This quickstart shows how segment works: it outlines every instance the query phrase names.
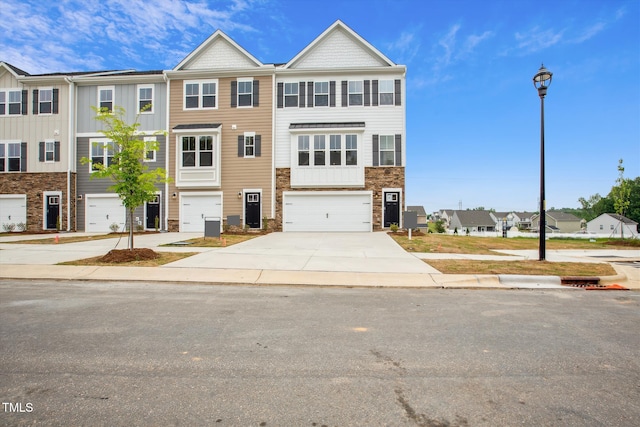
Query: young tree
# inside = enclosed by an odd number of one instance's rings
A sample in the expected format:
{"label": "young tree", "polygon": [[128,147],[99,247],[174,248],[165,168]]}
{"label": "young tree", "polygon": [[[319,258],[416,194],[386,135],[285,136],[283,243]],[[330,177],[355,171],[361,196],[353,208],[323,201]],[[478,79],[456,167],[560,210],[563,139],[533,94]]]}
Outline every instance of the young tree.
{"label": "young tree", "polygon": [[[630,205],[631,189],[630,180],[624,178],[624,172],[623,159],[620,159],[618,166],[619,176],[616,180],[617,186],[612,187],[611,194],[613,199],[615,212],[619,215],[625,215],[626,212]],[[621,225],[620,229],[621,233],[621,238],[624,238],[623,231],[623,224],[621,219]]]}
{"label": "young tree", "polygon": [[[91,179],[98,178],[110,178],[114,184],[108,189],[118,194],[128,213],[129,221],[129,230],[128,249],[132,251],[134,247],[133,234],[133,216],[136,208],[154,199],[156,195],[156,189],[155,184],[168,182],[169,179],[165,170],[161,168],[150,170],[144,161],[147,152],[158,148],[157,142],[145,141],[138,129],[140,125],[138,114],[133,124],[128,124],[125,119],[125,108],[116,105],[111,113],[107,108],[100,109],[92,107],[97,114],[96,119],[104,124],[105,130],[100,131],[114,144],[114,154],[111,164],[93,163],[92,167],[94,171],[91,175]],[[91,159],[85,157],[81,159],[82,164],[90,163]]]}

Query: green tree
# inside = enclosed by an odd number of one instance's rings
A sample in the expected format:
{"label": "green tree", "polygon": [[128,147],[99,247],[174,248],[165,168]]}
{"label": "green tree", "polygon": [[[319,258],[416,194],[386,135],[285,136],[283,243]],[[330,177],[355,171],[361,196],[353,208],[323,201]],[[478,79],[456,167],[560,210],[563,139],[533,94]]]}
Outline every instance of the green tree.
{"label": "green tree", "polygon": [[578,216],[588,221],[592,220],[600,214],[595,214],[595,207],[602,199],[601,195],[597,193],[586,199],[582,197],[578,199],[578,200],[581,205],[582,214]]}
{"label": "green tree", "polygon": [[[624,178],[624,172],[623,159],[619,159],[618,168],[619,176],[616,180],[617,186],[613,187],[610,194],[613,200],[615,212],[619,215],[625,215],[630,206],[631,186],[628,179]],[[623,238],[623,229],[622,225],[620,229],[621,233],[621,238]]]}
{"label": "green tree", "polygon": [[[136,208],[154,199],[156,195],[156,184],[170,182],[166,172],[163,168],[151,169],[144,162],[147,151],[158,150],[157,142],[146,142],[138,130],[139,124],[139,115],[136,115],[134,123],[128,124],[125,119],[125,108],[116,105],[111,113],[107,108],[100,109],[91,107],[97,113],[95,119],[103,123],[106,130],[101,131],[114,145],[114,156],[111,164],[107,165],[99,163],[92,163],[93,172],[90,178],[109,178],[114,184],[108,189],[118,194],[128,212],[129,220],[129,229],[128,250],[134,250],[133,231],[133,216]],[[91,159],[85,157],[81,159],[82,164],[90,163]]]}

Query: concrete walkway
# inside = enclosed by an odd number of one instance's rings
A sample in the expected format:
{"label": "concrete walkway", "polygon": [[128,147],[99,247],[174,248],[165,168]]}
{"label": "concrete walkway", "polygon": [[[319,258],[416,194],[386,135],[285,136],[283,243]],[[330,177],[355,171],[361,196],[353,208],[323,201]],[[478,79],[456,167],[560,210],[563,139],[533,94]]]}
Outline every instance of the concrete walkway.
{"label": "concrete walkway", "polygon": [[[573,289],[560,285],[560,278],[552,276],[469,275],[454,275],[442,274],[421,260],[428,259],[481,259],[504,260],[537,259],[537,251],[500,251],[506,255],[413,254],[405,251],[385,233],[273,233],[225,248],[177,247],[163,247],[159,245],[184,241],[202,235],[198,233],[161,233],[135,236],[135,246],[152,248],[158,251],[185,252],[201,252],[196,255],[159,267],[89,266],[64,266],[57,263],[102,255],[114,248],[125,249],[127,245],[126,238],[115,238],[63,244],[31,244],[7,243],[26,239],[49,238],[53,235],[13,235],[0,237],[0,278],[121,281],[157,281],[179,283],[346,286],[450,288],[552,288]],[[586,262],[610,262],[619,274],[601,279],[604,284],[618,283],[629,288],[640,289],[640,251],[598,250],[594,251],[547,251],[547,259],[551,261]],[[65,233],[60,236],[79,235],[92,236],[86,233]]]}

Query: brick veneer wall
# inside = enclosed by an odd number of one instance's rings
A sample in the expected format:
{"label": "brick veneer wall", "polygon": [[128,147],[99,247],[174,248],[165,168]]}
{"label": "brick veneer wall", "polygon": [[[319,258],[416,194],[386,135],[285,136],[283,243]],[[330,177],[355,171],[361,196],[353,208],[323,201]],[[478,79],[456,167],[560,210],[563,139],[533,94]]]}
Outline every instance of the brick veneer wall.
{"label": "brick veneer wall", "polygon": [[61,202],[62,206],[61,213],[61,230],[67,230],[67,210],[71,208],[71,225],[70,230],[75,231],[76,227],[75,219],[76,209],[76,173],[70,174],[71,184],[71,206],[69,207],[67,203],[67,172],[59,173],[8,173],[0,175],[0,194],[27,194],[27,231],[32,232],[39,232],[43,230],[44,213],[43,198],[43,192],[48,191],[58,191],[62,193]]}
{"label": "brick veneer wall", "polygon": [[[373,222],[373,229],[378,230],[382,229],[382,192],[383,188],[402,188],[402,199],[404,204],[405,182],[405,171],[404,167],[365,167],[365,184],[364,188],[324,188],[320,189],[306,188],[291,188],[290,181],[290,168],[276,168],[276,211],[275,226],[277,230],[282,231],[283,201],[283,191],[343,191],[366,190],[372,191],[373,195],[373,210],[372,214]],[[404,210],[404,205],[400,211]]]}

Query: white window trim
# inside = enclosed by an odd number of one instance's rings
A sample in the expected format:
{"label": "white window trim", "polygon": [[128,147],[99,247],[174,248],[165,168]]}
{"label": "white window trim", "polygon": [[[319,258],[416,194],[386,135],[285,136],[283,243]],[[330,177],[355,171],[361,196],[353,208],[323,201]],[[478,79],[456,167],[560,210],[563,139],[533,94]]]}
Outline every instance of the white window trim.
{"label": "white window trim", "polygon": [[[143,161],[146,162],[156,162],[157,158],[157,150],[153,150],[145,149],[145,157]],[[145,136],[144,139],[145,143],[150,142],[156,143],[158,138],[150,136]],[[146,153],[149,153],[147,152],[152,152],[153,154],[152,158],[147,158]]]}
{"label": "white window trim", "polygon": [[[0,117],[9,117],[22,115],[22,90],[18,88],[2,88],[0,91],[1,92],[5,93],[5,99],[4,103],[5,107],[5,113],[0,115]],[[20,92],[20,108],[18,114],[9,114],[10,106],[10,92]]]}
{"label": "white window trim", "polygon": [[[331,85],[330,81],[326,80],[328,81],[314,81],[314,91],[313,98],[314,108],[326,108],[330,106],[331,100],[330,91],[331,93]],[[327,91],[326,93],[322,92],[322,93],[317,92],[315,84],[317,83],[321,84],[326,83],[327,85]],[[316,96],[326,96],[327,98],[327,105],[316,105]]]}
{"label": "white window trim", "polygon": [[[22,141],[16,140],[4,140],[0,141],[0,145],[4,145],[4,154],[3,158],[5,159],[5,167],[4,165],[5,170],[0,172],[1,173],[20,173],[22,168],[22,159],[20,159],[20,166],[19,170],[15,171],[8,171],[9,165],[9,144],[18,144],[21,151],[21,145]],[[15,158],[14,156],[10,158]]]}
{"label": "white window trim", "polygon": [[104,90],[111,90],[112,97],[111,101],[112,105],[111,109],[111,113],[113,113],[115,105],[116,105],[115,94],[115,86],[98,86],[97,89],[97,107],[100,111],[101,106],[100,106],[102,101],[100,96],[100,92]]}
{"label": "white window trim", "polygon": [[260,224],[259,228],[261,229],[263,226],[263,209],[264,205],[263,200],[263,194],[262,189],[243,189],[242,200],[243,211],[242,213],[243,223],[247,224],[246,223],[246,203],[247,193],[258,193],[260,200],[259,199],[260,205]]}
{"label": "white window trim", "polygon": [[[364,82],[361,80],[349,80],[347,83],[347,103],[349,107],[360,107],[364,106]],[[351,104],[350,100],[351,94],[356,95],[360,95],[361,97],[362,102],[359,104]],[[350,88],[351,84],[352,83],[360,83],[361,88],[360,92],[351,92]]]}
{"label": "white window trim", "polygon": [[[391,107],[395,106],[395,81],[392,79],[386,79],[384,80],[379,80],[378,87],[378,106],[385,107]],[[382,81],[391,82],[391,90],[390,92],[386,91],[384,93],[381,89],[382,85],[381,84]],[[382,104],[381,99],[382,101],[382,95],[384,94],[391,94],[392,98],[391,104]]]}
{"label": "white window trim", "polygon": [[[218,109],[219,103],[219,91],[220,87],[219,84],[218,79],[206,79],[202,80],[187,80],[183,81],[183,95],[182,93],[183,109],[185,111],[212,110]],[[203,84],[207,84],[210,83],[214,83],[216,88],[215,99],[215,107],[203,107]],[[198,108],[187,108],[186,103],[186,85],[197,84],[198,86]]]}
{"label": "white window trim", "polygon": [[[253,101],[254,97],[253,88],[253,83],[254,79],[252,78],[238,78],[237,81],[236,100],[236,104],[237,108],[253,108]],[[250,82],[251,93],[251,101],[249,105],[241,106],[240,103],[240,96],[243,95],[247,95],[247,93],[240,93],[240,85],[241,81],[243,83]]]}
{"label": "white window trim", "polygon": [[[322,132],[310,133],[293,133],[293,140],[295,155],[292,161],[296,168],[327,168],[331,169],[346,168],[356,168],[361,167],[362,157],[361,159],[362,145],[362,130],[357,131],[337,132],[326,133]],[[339,151],[337,150],[331,150],[331,135],[340,135],[340,153],[341,163],[338,165],[330,165],[331,151]],[[298,136],[308,136],[309,140],[309,146],[307,150],[300,150],[298,143]],[[325,137],[325,146],[324,150],[315,150],[315,137],[321,135]],[[315,151],[324,151],[325,155],[325,165],[315,165]],[[356,150],[347,149],[347,135],[356,135]],[[307,152],[309,155],[309,165],[299,165],[299,152]],[[347,151],[356,151],[356,165],[347,165]]]}
{"label": "white window trim", "polygon": [[[155,84],[139,84],[136,89],[137,91],[137,109],[138,113],[143,115],[150,114],[154,114],[155,96]],[[151,107],[143,112],[140,111],[140,100],[141,102],[140,93],[140,89],[151,89]]]}
{"label": "white window trim", "polygon": [[47,215],[48,197],[58,197],[58,208],[60,220],[60,224],[62,227],[62,222],[63,218],[62,217],[64,210],[62,192],[60,191],[44,191],[42,194],[42,230],[52,230],[46,228],[47,222]]}
{"label": "white window trim", "polygon": [[[38,88],[38,115],[52,115],[53,113],[53,87],[45,87],[41,88]],[[48,113],[43,113],[41,109],[42,97],[41,95],[42,91],[48,91],[46,90],[51,91],[51,100],[45,102],[49,102],[51,105],[51,111]]]}
{"label": "white window trim", "polygon": [[[299,95],[299,82],[284,82],[283,93],[283,107],[286,108],[298,108],[300,104]],[[295,97],[296,101],[296,105],[294,106],[287,106],[287,97],[291,98]],[[295,94],[287,94],[287,85],[292,85],[292,87],[295,87]]]}
{"label": "white window trim", "polygon": [[[55,161],[55,140],[53,139],[45,139],[44,142],[45,147],[44,148],[44,162],[47,163],[54,163]],[[50,160],[47,159],[47,152],[48,152],[47,148],[47,144],[52,144],[53,149],[50,151],[52,154],[52,159]]]}
{"label": "white window trim", "polygon": [[[387,166],[395,166],[397,163],[395,147],[395,135],[379,135],[378,146],[378,165],[382,167]],[[382,153],[384,152],[392,152],[393,154],[393,163],[394,164],[390,165],[383,164],[382,159]],[[381,142],[382,137],[386,138],[391,137],[392,141],[392,148],[391,150],[387,149],[383,150],[382,147],[382,140]]]}
{"label": "white window trim", "polygon": [[[245,132],[244,134],[243,147],[244,158],[255,158],[256,146],[256,139],[255,141],[256,133],[254,132]],[[246,150],[247,146],[246,145],[246,141],[247,137],[253,137],[253,155],[248,155],[246,154]]]}
{"label": "white window trim", "polygon": [[[178,154],[177,158],[179,169],[184,170],[211,170],[216,169],[217,160],[216,156],[220,156],[216,145],[218,144],[218,137],[217,133],[189,133],[187,134],[178,134]],[[183,144],[182,137],[195,137],[195,160],[196,164],[193,166],[183,166]],[[212,166],[199,166],[200,158],[199,154],[202,152],[209,152],[209,150],[200,151],[200,137],[212,137]]]}
{"label": "white window trim", "polygon": [[93,165],[92,158],[93,158],[92,151],[94,144],[102,144],[103,153],[103,164],[106,165],[104,162],[107,158],[107,149],[109,141],[113,144],[114,156],[116,152],[116,146],[110,139],[106,138],[93,138],[89,140],[89,159],[92,160],[88,163],[89,167],[89,173],[91,174],[97,171],[93,169]]}

